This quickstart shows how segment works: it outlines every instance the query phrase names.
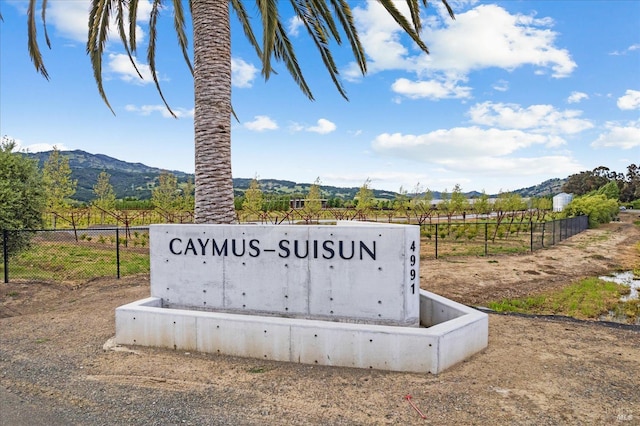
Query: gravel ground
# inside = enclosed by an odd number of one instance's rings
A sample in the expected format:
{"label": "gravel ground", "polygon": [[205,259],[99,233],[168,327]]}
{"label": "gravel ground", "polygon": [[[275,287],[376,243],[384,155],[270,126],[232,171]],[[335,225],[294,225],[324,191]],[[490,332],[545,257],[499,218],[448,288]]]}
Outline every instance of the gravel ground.
{"label": "gravel ground", "polygon": [[[640,328],[558,318],[490,315],[490,340],[488,349],[436,376],[431,375],[313,366],[141,347],[106,349],[104,345],[114,334],[114,308],[149,295],[148,276],[139,276],[118,280],[97,280],[72,288],[57,284],[32,282],[3,285],[0,296],[0,425],[242,425],[487,424],[548,425],[569,424],[640,424]],[[464,258],[426,262],[421,267],[425,288],[463,302],[482,303],[497,295],[540,292],[545,282],[556,288],[590,272],[581,262],[586,256],[593,271],[627,267],[640,260],[632,248],[640,240],[638,227],[631,225],[632,215],[617,224],[583,233],[556,247],[530,255],[497,258],[498,262],[488,263],[486,258]],[[537,261],[548,265],[545,274],[536,275],[524,272],[538,268]],[[407,394],[425,416],[423,420],[406,399]],[[476,271],[475,262],[490,269]],[[475,280],[467,277],[479,273]]]}

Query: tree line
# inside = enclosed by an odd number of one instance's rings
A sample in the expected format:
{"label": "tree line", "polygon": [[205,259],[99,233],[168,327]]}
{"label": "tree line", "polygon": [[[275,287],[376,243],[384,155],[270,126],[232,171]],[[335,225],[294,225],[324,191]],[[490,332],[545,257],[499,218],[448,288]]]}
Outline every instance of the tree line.
{"label": "tree line", "polygon": [[640,198],[640,167],[633,163],[628,165],[626,174],[617,172],[603,166],[597,167],[591,171],[585,171],[569,176],[561,189],[565,192],[580,196],[588,194],[598,190],[608,184],[611,184],[608,191],[614,191],[613,198],[617,198],[623,203],[629,203]]}
{"label": "tree line", "polygon": [[[72,178],[68,160],[55,147],[40,169],[37,161],[15,152],[16,142],[5,136],[0,145],[0,229],[12,231],[26,229],[88,226],[93,223],[127,226],[160,222],[171,223],[190,223],[194,221],[194,185],[192,181],[180,183],[175,175],[169,172],[161,173],[148,201],[117,199],[108,173],[102,170],[93,189],[95,198],[89,205],[82,205],[72,199],[78,183]],[[278,223],[298,221],[314,223],[324,220],[383,220],[406,223],[424,224],[444,219],[449,223],[453,220],[492,220],[499,224],[525,214],[533,221],[543,221],[552,209],[551,197],[524,198],[517,193],[501,193],[493,199],[483,192],[479,197],[467,198],[458,184],[449,192],[445,189],[436,200],[432,191],[417,184],[410,192],[401,187],[393,200],[375,198],[370,181],[366,180],[352,199],[348,200],[330,196],[323,192],[319,177],[305,194],[280,194],[264,193],[256,175],[243,195],[235,197],[236,222],[249,222]],[[632,163],[626,175],[613,172],[604,167],[570,176],[563,188],[576,196],[563,212],[565,216],[585,214],[589,216],[592,227],[616,217],[621,203],[640,209],[640,169]],[[15,234],[8,251],[15,252],[27,246],[29,237],[19,238]]]}

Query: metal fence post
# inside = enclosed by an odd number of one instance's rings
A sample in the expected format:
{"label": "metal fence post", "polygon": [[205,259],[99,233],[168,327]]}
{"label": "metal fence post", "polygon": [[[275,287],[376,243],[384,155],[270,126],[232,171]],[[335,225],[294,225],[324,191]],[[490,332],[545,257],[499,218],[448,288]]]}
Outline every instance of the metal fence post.
{"label": "metal fence post", "polygon": [[117,279],[120,279],[120,252],[119,248],[120,244],[119,239],[119,229],[116,225],[116,254],[117,274]]}
{"label": "metal fence post", "polygon": [[534,235],[533,222],[531,219],[530,224],[530,249],[532,253],[534,250]]}
{"label": "metal fence post", "polygon": [[485,229],[484,236],[484,255],[487,256],[488,254],[488,224],[486,221],[484,224],[484,231]]}
{"label": "metal fence post", "polygon": [[8,266],[9,265],[8,258],[8,231],[6,230],[2,230],[3,246],[3,251],[4,273],[4,282],[5,284],[9,283],[9,279]]}
{"label": "metal fence post", "polygon": [[438,256],[438,227],[439,223],[436,223],[435,226],[435,257],[437,260]]}

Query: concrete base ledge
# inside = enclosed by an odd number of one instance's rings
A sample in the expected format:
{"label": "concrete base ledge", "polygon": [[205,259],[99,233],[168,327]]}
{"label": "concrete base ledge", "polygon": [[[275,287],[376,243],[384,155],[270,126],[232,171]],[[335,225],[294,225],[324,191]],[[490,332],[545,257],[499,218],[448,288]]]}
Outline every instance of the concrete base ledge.
{"label": "concrete base ledge", "polygon": [[437,374],[480,351],[488,345],[488,315],[432,293],[420,290],[420,328],[410,327],[346,323],[177,309],[162,308],[162,298],[150,297],[116,308],[116,343],[120,345],[135,345],[160,347],[298,363]]}

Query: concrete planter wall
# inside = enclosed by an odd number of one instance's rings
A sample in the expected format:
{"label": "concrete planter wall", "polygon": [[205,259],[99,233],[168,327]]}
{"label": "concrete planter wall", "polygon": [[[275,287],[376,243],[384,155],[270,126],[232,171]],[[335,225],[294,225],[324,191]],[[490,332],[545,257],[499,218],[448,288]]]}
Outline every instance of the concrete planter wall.
{"label": "concrete planter wall", "polygon": [[488,343],[488,315],[419,289],[419,228],[415,226],[339,222],[337,226],[194,225],[156,225],[151,227],[151,297],[116,308],[116,343],[123,345],[143,345],[291,362],[401,371],[438,373],[485,348]]}

